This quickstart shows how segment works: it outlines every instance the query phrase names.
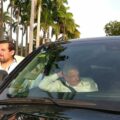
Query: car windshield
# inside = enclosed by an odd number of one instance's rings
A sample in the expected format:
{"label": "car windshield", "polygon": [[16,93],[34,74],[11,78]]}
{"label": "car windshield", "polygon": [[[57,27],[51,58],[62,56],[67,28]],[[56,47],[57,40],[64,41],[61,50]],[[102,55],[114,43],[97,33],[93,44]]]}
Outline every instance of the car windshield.
{"label": "car windshield", "polygon": [[[13,80],[9,85],[7,89],[7,96],[10,97],[17,97],[15,98],[22,97],[42,98],[44,97],[58,99],[65,99],[88,100],[93,100],[116,101],[120,101],[120,93],[119,95],[120,89],[120,53],[120,44],[117,42],[87,42],[79,42],[76,41],[72,42],[68,42],[63,44],[57,43],[59,44],[52,43],[49,45],[42,47],[36,55],[24,68]],[[72,71],[68,70],[72,69]]]}

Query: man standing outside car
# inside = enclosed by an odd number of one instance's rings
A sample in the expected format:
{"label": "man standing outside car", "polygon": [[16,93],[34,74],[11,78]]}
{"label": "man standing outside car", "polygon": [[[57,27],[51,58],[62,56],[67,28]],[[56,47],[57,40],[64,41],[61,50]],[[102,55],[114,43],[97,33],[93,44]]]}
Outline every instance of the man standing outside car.
{"label": "man standing outside car", "polygon": [[15,51],[15,46],[13,42],[8,40],[1,40],[0,43],[0,70],[4,70],[8,72],[8,74],[16,67],[18,63],[17,62],[15,58],[14,59]]}

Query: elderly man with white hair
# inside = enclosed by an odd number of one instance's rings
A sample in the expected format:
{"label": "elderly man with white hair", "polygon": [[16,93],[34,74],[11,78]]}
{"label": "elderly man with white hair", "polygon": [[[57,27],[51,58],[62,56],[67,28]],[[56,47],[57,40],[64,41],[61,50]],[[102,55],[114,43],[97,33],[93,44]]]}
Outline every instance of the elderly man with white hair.
{"label": "elderly man with white hair", "polygon": [[[66,69],[62,72],[56,73],[52,75],[44,77],[43,80],[42,79],[39,85],[39,89],[40,88],[46,91],[53,92],[71,92],[71,88],[75,90],[77,92],[91,92],[98,91],[98,87],[94,80],[90,78],[84,78],[80,77],[79,71],[74,67],[68,69]],[[60,79],[63,78],[64,80],[64,82]]]}

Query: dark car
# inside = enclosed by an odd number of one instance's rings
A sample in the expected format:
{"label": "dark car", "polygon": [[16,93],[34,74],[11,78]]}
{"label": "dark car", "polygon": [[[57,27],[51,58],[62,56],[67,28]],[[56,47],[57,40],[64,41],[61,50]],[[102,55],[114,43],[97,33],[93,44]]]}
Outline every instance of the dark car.
{"label": "dark car", "polygon": [[[0,89],[0,119],[3,120],[120,120],[120,37],[97,37],[99,38],[79,39],[75,39],[67,41],[63,41],[47,43],[41,46],[26,57],[2,82]],[[68,71],[72,68],[78,72]],[[70,79],[73,83],[68,83]],[[77,80],[77,85],[75,81],[75,80]]]}

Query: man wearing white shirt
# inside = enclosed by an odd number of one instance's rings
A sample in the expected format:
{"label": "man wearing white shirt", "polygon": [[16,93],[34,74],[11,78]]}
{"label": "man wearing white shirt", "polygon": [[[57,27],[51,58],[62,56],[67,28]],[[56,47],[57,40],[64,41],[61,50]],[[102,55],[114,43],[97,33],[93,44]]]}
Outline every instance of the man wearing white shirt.
{"label": "man wearing white shirt", "polygon": [[[98,87],[94,80],[90,78],[79,78],[79,73],[77,69],[76,68],[72,68],[69,70],[65,73],[66,72],[62,73],[63,72],[56,73],[52,75],[46,77],[40,82],[39,87],[40,88],[46,91],[53,92],[71,92],[71,88],[75,90],[77,92],[91,92],[98,91]],[[60,78],[63,77],[65,81],[64,85],[63,82],[58,78]]]}
{"label": "man wearing white shirt", "polygon": [[8,40],[1,40],[0,43],[0,70],[4,70],[8,72],[8,74],[16,67],[18,63],[17,62],[15,58],[14,59],[15,51],[15,46],[13,42]]}

